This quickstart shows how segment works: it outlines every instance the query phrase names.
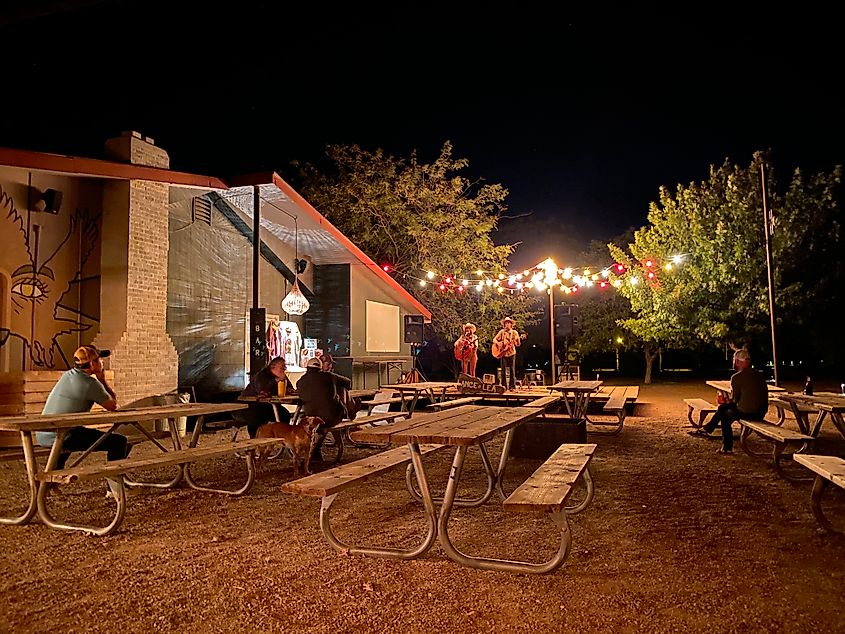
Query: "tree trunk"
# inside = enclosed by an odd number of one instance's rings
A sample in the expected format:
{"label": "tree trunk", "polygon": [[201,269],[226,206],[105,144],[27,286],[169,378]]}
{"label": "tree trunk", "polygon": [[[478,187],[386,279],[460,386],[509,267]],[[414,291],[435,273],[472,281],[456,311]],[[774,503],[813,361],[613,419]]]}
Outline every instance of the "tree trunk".
{"label": "tree trunk", "polygon": [[646,366],[644,381],[645,384],[652,384],[652,376],[653,364],[660,350],[660,348],[651,342],[646,342],[644,346],[644,351]]}

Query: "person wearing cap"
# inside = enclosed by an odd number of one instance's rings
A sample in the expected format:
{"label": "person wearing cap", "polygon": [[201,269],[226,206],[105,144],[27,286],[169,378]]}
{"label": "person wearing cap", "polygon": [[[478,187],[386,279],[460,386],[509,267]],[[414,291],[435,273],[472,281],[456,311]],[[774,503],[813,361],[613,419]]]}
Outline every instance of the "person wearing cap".
{"label": "person wearing cap", "polygon": [[[42,415],[50,415],[89,412],[95,402],[107,410],[112,411],[117,409],[116,395],[105,379],[102,358],[110,356],[110,350],[98,350],[94,345],[86,345],[77,349],[73,357],[74,367],[64,372],[50,393],[42,411]],[[85,451],[106,434],[100,431],[80,426],[70,429],[65,436],[56,469],[62,469],[72,451]],[[128,444],[125,436],[111,433],[95,450],[107,452],[107,460],[111,461],[126,458],[131,448]],[[56,432],[36,432],[36,442],[41,446],[52,447],[56,439]]]}
{"label": "person wearing cap", "polygon": [[747,349],[743,348],[736,351],[733,358],[733,364],[737,372],[731,376],[731,399],[723,401],[720,393],[720,403],[716,412],[709,422],[701,428],[689,433],[696,436],[709,436],[719,424],[722,429],[722,446],[717,452],[721,454],[732,454],[733,434],[731,426],[734,421],[741,419],[762,421],[768,409],[768,387],[762,374],[751,367],[751,356]]}
{"label": "person wearing cap", "polygon": [[[520,346],[522,340],[525,336],[520,334],[514,329],[515,321],[510,317],[506,317],[500,321],[502,328],[492,340],[502,352],[500,359],[501,367],[501,376],[500,381],[503,386],[507,383],[508,389],[515,389],[515,370],[516,348]],[[509,373],[506,380],[506,372],[510,372]]]}
{"label": "person wearing cap", "polygon": [[[279,395],[279,384],[285,382],[285,395],[294,395],[296,392],[286,374],[286,362],[284,356],[273,357],[267,365],[256,373],[240,395],[242,397],[270,398]],[[255,438],[258,428],[266,423],[276,421],[276,415],[271,404],[264,402],[250,401],[247,409],[234,412],[233,419],[242,425],[246,426],[250,438]],[[280,422],[289,423],[291,419],[291,413],[286,409],[279,406],[278,411]]]}
{"label": "person wearing cap", "polygon": [[455,357],[461,361],[462,367],[462,373],[475,377],[478,357],[477,353],[478,343],[477,329],[475,325],[468,322],[463,325],[462,329],[462,333],[455,343]]}
{"label": "person wearing cap", "polygon": [[347,413],[345,405],[346,399],[346,392],[351,386],[351,380],[343,376],[322,370],[322,361],[316,357],[309,360],[306,365],[306,373],[299,380],[297,385],[298,393],[301,403],[301,415],[306,416],[317,416],[325,422],[316,430],[312,453],[311,460],[322,460],[321,453],[321,448],[328,429],[339,423],[346,417]]}

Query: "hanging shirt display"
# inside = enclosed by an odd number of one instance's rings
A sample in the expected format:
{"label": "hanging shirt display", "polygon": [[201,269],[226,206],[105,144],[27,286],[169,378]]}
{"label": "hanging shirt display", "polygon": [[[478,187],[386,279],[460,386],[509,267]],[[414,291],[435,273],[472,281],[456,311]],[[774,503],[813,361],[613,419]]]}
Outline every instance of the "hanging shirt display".
{"label": "hanging shirt display", "polygon": [[279,330],[281,334],[281,350],[280,354],[284,356],[288,369],[300,369],[299,362],[303,341],[298,326],[295,322],[285,321],[279,321]]}

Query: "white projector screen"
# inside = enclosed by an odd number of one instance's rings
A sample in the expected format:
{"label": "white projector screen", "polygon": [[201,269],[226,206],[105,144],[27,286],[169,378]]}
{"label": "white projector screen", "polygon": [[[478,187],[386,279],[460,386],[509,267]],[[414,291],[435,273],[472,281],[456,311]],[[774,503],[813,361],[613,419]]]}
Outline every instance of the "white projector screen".
{"label": "white projector screen", "polygon": [[400,352],[400,312],[398,306],[366,300],[366,352]]}

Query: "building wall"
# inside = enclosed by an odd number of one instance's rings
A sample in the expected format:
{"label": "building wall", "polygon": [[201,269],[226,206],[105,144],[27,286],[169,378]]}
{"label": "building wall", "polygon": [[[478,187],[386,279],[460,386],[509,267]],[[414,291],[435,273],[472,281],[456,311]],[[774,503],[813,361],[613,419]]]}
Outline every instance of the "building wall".
{"label": "building wall", "polygon": [[[167,329],[179,354],[179,386],[193,386],[199,397],[243,389],[246,379],[247,357],[246,332],[252,300],[252,242],[233,226],[225,216],[212,206],[210,224],[193,219],[192,206],[194,197],[203,195],[203,191],[171,188],[169,219],[170,246],[168,260],[167,305]],[[262,258],[259,262],[259,301],[268,314],[281,314],[280,302],[290,289],[290,285],[276,268]],[[273,249],[280,258],[292,267],[293,253],[274,243]],[[298,325],[303,328],[302,318],[296,318]],[[261,235],[266,242],[272,237]]]}
{"label": "building wall", "polygon": [[[411,345],[404,343],[404,316],[413,313],[397,299],[397,294],[368,269],[363,266],[351,266],[350,318],[350,354],[353,358],[358,357],[381,357],[387,359],[407,358],[408,362],[404,366],[405,371],[411,370]],[[367,300],[399,306],[400,334],[400,351],[396,353],[374,353],[366,351],[366,304]],[[371,387],[377,384],[377,376],[374,368],[367,368],[366,385]],[[361,387],[364,381],[363,368],[356,365],[354,379],[356,386]],[[393,381],[397,380],[396,371],[389,377]],[[386,382],[383,376],[382,382]]]}
{"label": "building wall", "polygon": [[[90,343],[98,331],[100,316],[100,249],[102,190],[101,181],[48,174],[13,168],[0,168],[0,233],[3,247],[0,251],[0,371],[62,370],[68,368],[74,350],[81,344]],[[49,188],[62,192],[61,205],[56,213],[35,210],[38,206],[35,197]]]}

